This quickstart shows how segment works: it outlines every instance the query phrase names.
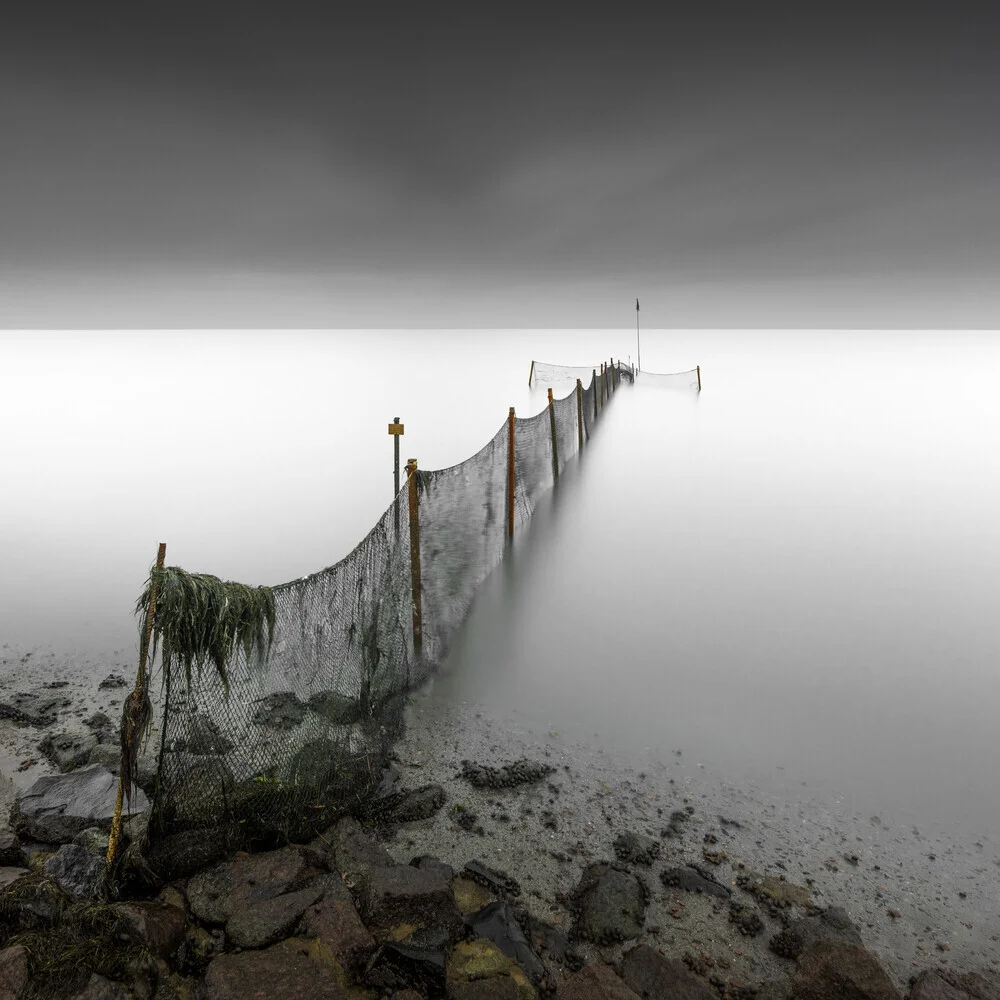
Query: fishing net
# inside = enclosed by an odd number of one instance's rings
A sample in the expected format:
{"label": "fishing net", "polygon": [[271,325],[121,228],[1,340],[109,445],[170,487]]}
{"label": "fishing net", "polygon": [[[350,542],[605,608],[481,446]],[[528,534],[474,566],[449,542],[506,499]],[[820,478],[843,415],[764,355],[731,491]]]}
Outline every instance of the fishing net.
{"label": "fishing net", "polygon": [[[164,675],[156,780],[146,860],[163,874],[193,869],[221,851],[267,842],[308,839],[345,811],[364,811],[377,796],[394,741],[401,731],[405,694],[442,662],[483,581],[503,557],[509,542],[509,425],[507,420],[476,455],[452,468],[414,473],[420,568],[420,634],[415,641],[409,482],[364,540],[343,561],[310,576],[273,588],[275,623],[271,649],[238,650],[228,667],[228,696],[211,670],[186,677],[182,664],[174,661]],[[513,509],[515,531],[529,519],[542,496],[592,433],[601,412],[600,386],[588,377],[586,389],[574,390],[530,418],[514,418]],[[605,407],[620,384],[620,371],[608,372]]]}
{"label": "fishing net", "polygon": [[[531,366],[529,385],[533,388],[550,388],[559,393],[571,391],[578,378],[583,386],[589,386],[593,377],[601,378],[601,363],[590,367],[584,366],[565,366],[533,361]],[[624,362],[616,361],[612,364],[605,361],[606,369],[613,370],[616,382],[633,380],[633,369]]]}
{"label": "fishing net", "polygon": [[635,374],[635,383],[643,387],[695,389],[700,389],[698,368],[678,373],[662,374],[653,373],[642,369]]}

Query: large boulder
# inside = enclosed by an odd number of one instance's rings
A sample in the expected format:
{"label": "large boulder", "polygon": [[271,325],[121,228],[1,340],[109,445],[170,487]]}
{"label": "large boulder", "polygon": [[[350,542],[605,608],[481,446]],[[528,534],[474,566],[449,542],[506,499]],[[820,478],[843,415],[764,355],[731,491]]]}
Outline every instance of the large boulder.
{"label": "large boulder", "polygon": [[89,762],[90,753],[98,746],[98,735],[86,730],[77,730],[45,735],[37,748],[62,772],[70,771]]}
{"label": "large boulder", "polygon": [[458,943],[447,960],[446,979],[448,1000],[535,1000],[537,994],[524,971],[492,942],[484,939]]}
{"label": "large boulder", "polygon": [[842,907],[830,907],[820,913],[791,922],[786,928],[772,938],[769,943],[770,949],[780,956],[796,960],[811,941],[839,941],[860,946],[863,944],[860,934],[847,913]]}
{"label": "large boulder", "polygon": [[317,901],[323,893],[322,886],[313,886],[267,899],[241,909],[234,913],[226,924],[226,936],[233,945],[243,948],[262,948],[273,944],[287,936],[295,929],[307,908]]}
{"label": "large boulder", "polygon": [[55,694],[49,690],[38,689],[28,692],[18,692],[0,701],[0,719],[7,718],[38,728],[44,728],[56,722],[61,712],[71,706],[71,700],[63,695]]}
{"label": "large boulder", "polygon": [[593,964],[585,967],[559,984],[556,995],[557,1000],[642,1000],[641,996],[628,987],[608,966]]}
{"label": "large boulder", "polygon": [[45,876],[51,879],[67,894],[78,899],[93,899],[97,897],[100,884],[106,871],[105,859],[81,846],[74,844],[65,844],[44,862],[43,869]]}
{"label": "large boulder", "polygon": [[669,997],[673,1000],[717,1000],[717,994],[705,981],[697,977],[679,960],[666,958],[646,945],[639,945],[624,956],[620,970],[622,979],[634,992],[644,997]]}
{"label": "large boulder", "polygon": [[497,900],[489,903],[472,916],[466,919],[466,923],[475,938],[488,940],[497,946],[503,954],[519,963],[533,980],[538,981],[544,973],[544,966],[529,944],[511,907],[506,902]]}
{"label": "large boulder", "polygon": [[237,913],[259,903],[301,888],[316,870],[310,867],[302,850],[295,847],[287,847],[279,850],[235,858],[193,877],[187,887],[188,902],[194,915],[207,923],[226,924]]}
{"label": "large boulder", "polygon": [[113,905],[123,926],[131,939],[162,959],[168,959],[175,953],[186,936],[186,916],[184,908],[158,901],[129,901]]}
{"label": "large boulder", "polygon": [[637,938],[642,932],[649,891],[636,876],[616,865],[597,863],[586,868],[573,896],[573,908],[575,913],[574,934],[598,944],[607,944]]}
{"label": "large boulder", "polygon": [[307,907],[301,920],[300,935],[309,938],[317,938],[325,944],[339,963],[349,969],[356,968],[366,963],[376,948],[375,939],[364,925],[349,895],[335,896],[328,892],[317,902]]}
{"label": "large boulder", "polygon": [[[11,814],[12,827],[22,836],[47,843],[70,843],[76,834],[89,827],[110,828],[115,808],[118,779],[99,764],[90,766],[65,774],[41,776],[28,788],[19,792]],[[149,801],[141,790],[135,789],[130,806],[126,806],[123,815],[135,815],[149,808]]]}
{"label": "large boulder", "polygon": [[344,969],[317,943],[291,938],[260,951],[255,950],[220,955],[212,959],[205,974],[203,992],[204,1000],[272,1000],[276,997],[286,1000],[345,1000],[358,993],[347,985]]}
{"label": "large boulder", "polygon": [[793,992],[797,1000],[900,1000],[900,995],[889,977],[871,954],[859,945],[836,940],[813,940],[808,943],[798,958],[798,966],[792,978]]}
{"label": "large boulder", "polygon": [[440,872],[417,868],[407,865],[398,865],[390,868],[374,868],[369,872],[361,898],[361,911],[368,925],[383,928],[389,928],[404,923],[446,929],[450,934],[458,932],[462,925],[462,920],[455,903],[449,880]]}
{"label": "large boulder", "polygon": [[28,953],[23,945],[16,945],[3,949],[0,953],[0,999],[5,1000],[17,1000],[25,993],[29,980]]}
{"label": "large boulder", "polygon": [[328,850],[328,863],[346,878],[349,884],[359,891],[363,890],[371,871],[392,866],[396,863],[386,850],[368,831],[352,818],[345,818],[324,833],[321,842]]}

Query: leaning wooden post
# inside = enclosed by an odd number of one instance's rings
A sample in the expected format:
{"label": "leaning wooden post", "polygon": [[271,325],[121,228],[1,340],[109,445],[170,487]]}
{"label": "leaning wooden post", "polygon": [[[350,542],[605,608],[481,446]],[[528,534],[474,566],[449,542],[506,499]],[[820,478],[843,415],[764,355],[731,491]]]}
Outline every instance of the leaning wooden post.
{"label": "leaning wooden post", "polygon": [[595,424],[598,417],[598,399],[599,391],[597,375],[597,369],[592,369],[592,386],[594,390],[594,416]]}
{"label": "leaning wooden post", "polygon": [[417,470],[417,460],[411,457],[407,462],[406,469],[408,480],[410,552],[412,624],[414,651],[418,659],[422,654],[422,610],[421,587],[421,568],[419,526]]}
{"label": "leaning wooden post", "polygon": [[[152,634],[159,588],[159,575],[154,571],[150,592],[150,601],[140,651],[140,657],[133,694],[137,699],[141,697],[145,686],[146,665]],[[109,843],[106,855],[106,862],[109,868],[114,864],[121,833],[121,827],[125,790],[123,774],[124,769],[120,767],[115,806],[109,837]],[[159,543],[155,570],[162,570],[165,559],[166,543]],[[122,753],[129,752],[123,744]],[[126,723],[123,718],[123,730]]]}
{"label": "leaning wooden post", "polygon": [[528,385],[531,386],[532,379],[533,375],[534,366],[535,362],[532,359],[529,375]]}
{"label": "leaning wooden post", "polygon": [[512,540],[514,533],[515,493],[515,408],[510,406],[508,420],[508,462],[507,535]]}
{"label": "leaning wooden post", "polygon": [[615,375],[615,370],[613,357],[610,359],[611,363],[611,380],[612,392],[616,392]]}
{"label": "leaning wooden post", "polygon": [[700,365],[697,365],[696,368],[697,372],[698,384],[698,390],[701,391],[702,386],[701,384]]}
{"label": "leaning wooden post", "polygon": [[558,480],[559,471],[557,441],[556,421],[554,408],[553,391],[550,387],[548,390],[548,404],[550,419],[551,438],[552,448],[553,476],[554,480]]}
{"label": "leaning wooden post", "polygon": [[603,410],[604,402],[605,378],[604,365],[602,361],[600,369],[600,384],[599,388],[600,398],[600,405]]}
{"label": "leaning wooden post", "polygon": [[581,379],[577,378],[576,383],[577,408],[578,420],[578,449],[582,452],[584,444],[584,430],[582,400],[582,384]]}

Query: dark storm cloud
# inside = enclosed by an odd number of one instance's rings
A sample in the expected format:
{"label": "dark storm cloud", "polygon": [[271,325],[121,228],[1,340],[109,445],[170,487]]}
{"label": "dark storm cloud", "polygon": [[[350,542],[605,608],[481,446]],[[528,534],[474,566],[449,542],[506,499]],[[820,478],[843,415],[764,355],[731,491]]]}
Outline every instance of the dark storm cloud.
{"label": "dark storm cloud", "polygon": [[[518,288],[528,299],[581,284],[595,297],[620,283],[668,296],[681,285],[859,276],[891,282],[894,273],[950,280],[997,269],[999,152],[993,124],[1000,116],[996,25],[964,5],[892,19],[838,5],[822,16],[808,5],[733,11],[704,5],[699,15],[665,12],[650,22],[617,5],[602,16],[548,12],[517,16],[498,5],[342,12],[341,5],[23,4],[7,17],[0,53],[0,261],[6,274],[4,289],[27,305],[44,275],[72,301],[81,274],[114,297],[124,284],[156,286],[161,299],[210,283],[205,275],[285,275],[346,298],[395,289],[412,304]],[[218,322],[253,322],[215,303]]]}

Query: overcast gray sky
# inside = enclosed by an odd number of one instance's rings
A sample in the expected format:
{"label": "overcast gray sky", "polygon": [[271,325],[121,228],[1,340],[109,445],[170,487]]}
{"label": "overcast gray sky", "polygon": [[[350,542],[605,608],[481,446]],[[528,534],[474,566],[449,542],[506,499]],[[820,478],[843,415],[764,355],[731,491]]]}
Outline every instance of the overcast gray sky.
{"label": "overcast gray sky", "polygon": [[654,20],[618,3],[598,15],[517,10],[509,5],[209,4],[33,1],[6,8],[0,46],[0,324],[7,326],[628,326],[638,297],[650,326],[1000,326],[1000,34],[997,17],[972,4],[898,5],[896,17],[877,15],[878,5],[695,5],[696,13],[664,7]]}

